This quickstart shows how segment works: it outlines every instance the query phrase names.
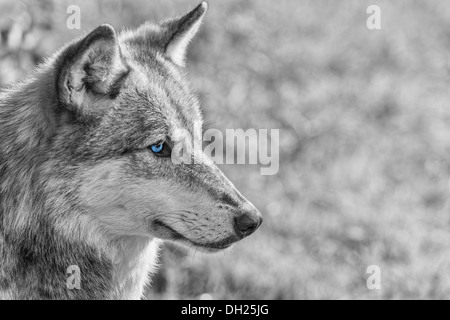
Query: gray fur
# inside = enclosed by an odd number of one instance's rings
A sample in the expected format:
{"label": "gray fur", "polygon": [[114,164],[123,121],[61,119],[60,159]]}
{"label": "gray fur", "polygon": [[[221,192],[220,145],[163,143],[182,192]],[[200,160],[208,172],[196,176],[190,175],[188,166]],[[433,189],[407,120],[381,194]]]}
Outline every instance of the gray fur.
{"label": "gray fur", "polygon": [[[239,240],[233,233],[232,218],[246,212],[259,217],[257,210],[245,199],[213,164],[191,165],[174,165],[168,160],[158,159],[147,150],[149,145],[170,134],[175,125],[194,133],[193,122],[202,119],[198,103],[183,75],[184,71],[166,55],[167,45],[203,16],[206,6],[201,4],[189,14],[158,25],[146,24],[137,30],[116,35],[111,26],[101,26],[85,37],[68,44],[35,71],[29,79],[0,92],[0,299],[100,299],[139,298],[149,274],[153,271],[159,239],[185,240],[202,247],[211,249]],[[67,268],[72,265],[80,266],[82,280],[80,290],[67,288]],[[139,276],[131,276],[128,267],[140,270]]]}

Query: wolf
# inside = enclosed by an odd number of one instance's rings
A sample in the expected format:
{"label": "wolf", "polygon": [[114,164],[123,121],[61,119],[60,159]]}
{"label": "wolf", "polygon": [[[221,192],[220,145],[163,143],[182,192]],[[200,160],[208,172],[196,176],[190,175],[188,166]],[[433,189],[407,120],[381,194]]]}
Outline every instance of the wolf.
{"label": "wolf", "polygon": [[[140,299],[155,269],[161,244],[168,240],[197,247],[209,252],[220,251],[253,233],[262,223],[261,214],[234,186],[201,150],[192,151],[192,156],[201,160],[194,164],[178,163],[172,160],[173,132],[182,128],[198,140],[202,129],[195,125],[202,119],[198,100],[187,82],[184,67],[187,47],[197,32],[207,11],[207,3],[203,2],[188,13],[157,24],[146,23],[135,30],[125,30],[118,33],[109,25],[101,25],[85,36],[66,45],[40,65],[27,80],[13,85],[0,93],[0,299]],[[68,279],[73,276],[80,281],[74,287]]]}

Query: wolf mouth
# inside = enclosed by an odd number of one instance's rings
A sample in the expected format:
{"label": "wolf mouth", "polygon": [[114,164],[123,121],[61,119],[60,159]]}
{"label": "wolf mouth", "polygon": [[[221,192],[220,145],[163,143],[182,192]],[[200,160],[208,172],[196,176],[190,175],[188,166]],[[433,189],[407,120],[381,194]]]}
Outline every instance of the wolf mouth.
{"label": "wolf mouth", "polygon": [[152,223],[157,227],[162,228],[168,231],[173,239],[177,241],[185,241],[189,243],[198,247],[202,247],[207,249],[218,250],[223,250],[229,248],[234,242],[238,241],[238,238],[231,236],[220,241],[207,243],[200,243],[196,241],[190,239],[175,230],[171,227],[164,223],[159,220],[157,220]]}

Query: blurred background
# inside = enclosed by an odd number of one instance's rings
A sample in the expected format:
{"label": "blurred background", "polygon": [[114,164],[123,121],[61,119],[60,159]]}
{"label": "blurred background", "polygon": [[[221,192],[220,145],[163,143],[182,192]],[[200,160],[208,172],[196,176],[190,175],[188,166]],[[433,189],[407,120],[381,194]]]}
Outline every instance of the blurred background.
{"label": "blurred background", "polygon": [[[229,0],[225,1],[209,0],[210,8],[204,24],[189,51],[188,72],[205,111],[207,127],[220,129],[231,128],[280,129],[280,171],[274,176],[261,176],[259,166],[227,165],[220,166],[238,188],[264,215],[264,223],[259,231],[226,254],[208,255],[170,245],[165,246],[161,259],[161,266],[147,295],[151,299],[285,299],[450,298],[450,205],[449,201],[450,105],[449,83],[450,75],[450,3],[444,0],[422,1]],[[101,23],[110,23],[118,30],[125,26],[134,27],[148,20],[158,21],[188,11],[200,1],[126,0],[94,1],[58,0],[22,1],[0,0],[0,88],[24,78],[36,64],[67,41],[84,34]],[[73,3],[81,8],[81,30],[70,30],[66,27],[67,7]],[[381,30],[368,30],[366,8],[374,3],[381,7]],[[372,264],[381,268],[381,290],[369,290],[366,285],[367,269]]]}

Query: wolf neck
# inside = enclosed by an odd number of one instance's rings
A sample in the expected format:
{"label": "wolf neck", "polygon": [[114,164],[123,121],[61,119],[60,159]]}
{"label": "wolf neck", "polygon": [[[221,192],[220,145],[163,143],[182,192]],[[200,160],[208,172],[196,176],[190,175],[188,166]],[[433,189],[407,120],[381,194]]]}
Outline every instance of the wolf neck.
{"label": "wolf neck", "polygon": [[[71,194],[70,184],[62,185],[58,179],[51,180],[58,168],[49,166],[49,142],[57,125],[53,115],[49,110],[55,107],[54,84],[51,70],[47,70],[39,76],[40,81],[31,81],[0,95],[0,197],[0,298],[41,299],[139,299],[143,292],[146,282],[156,263],[159,241],[155,239],[140,237],[124,237],[111,239],[104,236],[85,212],[73,205],[76,201]],[[78,266],[80,271],[81,289],[67,287],[70,276],[67,271],[70,266]]]}
{"label": "wolf neck", "polygon": [[[126,237],[118,237],[113,240],[109,240],[99,234],[95,227],[86,225],[89,220],[82,221],[76,222],[56,217],[51,223],[48,219],[42,218],[35,220],[35,226],[27,225],[22,225],[19,229],[5,232],[9,239],[2,239],[0,233],[0,250],[3,261],[10,261],[9,265],[0,263],[0,279],[4,282],[3,275],[9,275],[9,289],[5,293],[0,285],[0,298],[9,297],[19,299],[141,299],[147,284],[156,266],[160,240],[147,237],[130,236]],[[68,269],[74,266],[80,271],[74,279]],[[50,214],[55,215],[54,209],[44,208],[44,215]],[[71,279],[79,282],[80,286],[69,286]],[[71,224],[71,229],[64,230],[66,224]]]}
{"label": "wolf neck", "polygon": [[140,238],[133,237],[121,239],[114,248],[118,251],[113,256],[113,294],[115,299],[141,299],[145,286],[149,283],[150,277],[156,269],[156,265],[160,243],[160,240],[156,239]]}

